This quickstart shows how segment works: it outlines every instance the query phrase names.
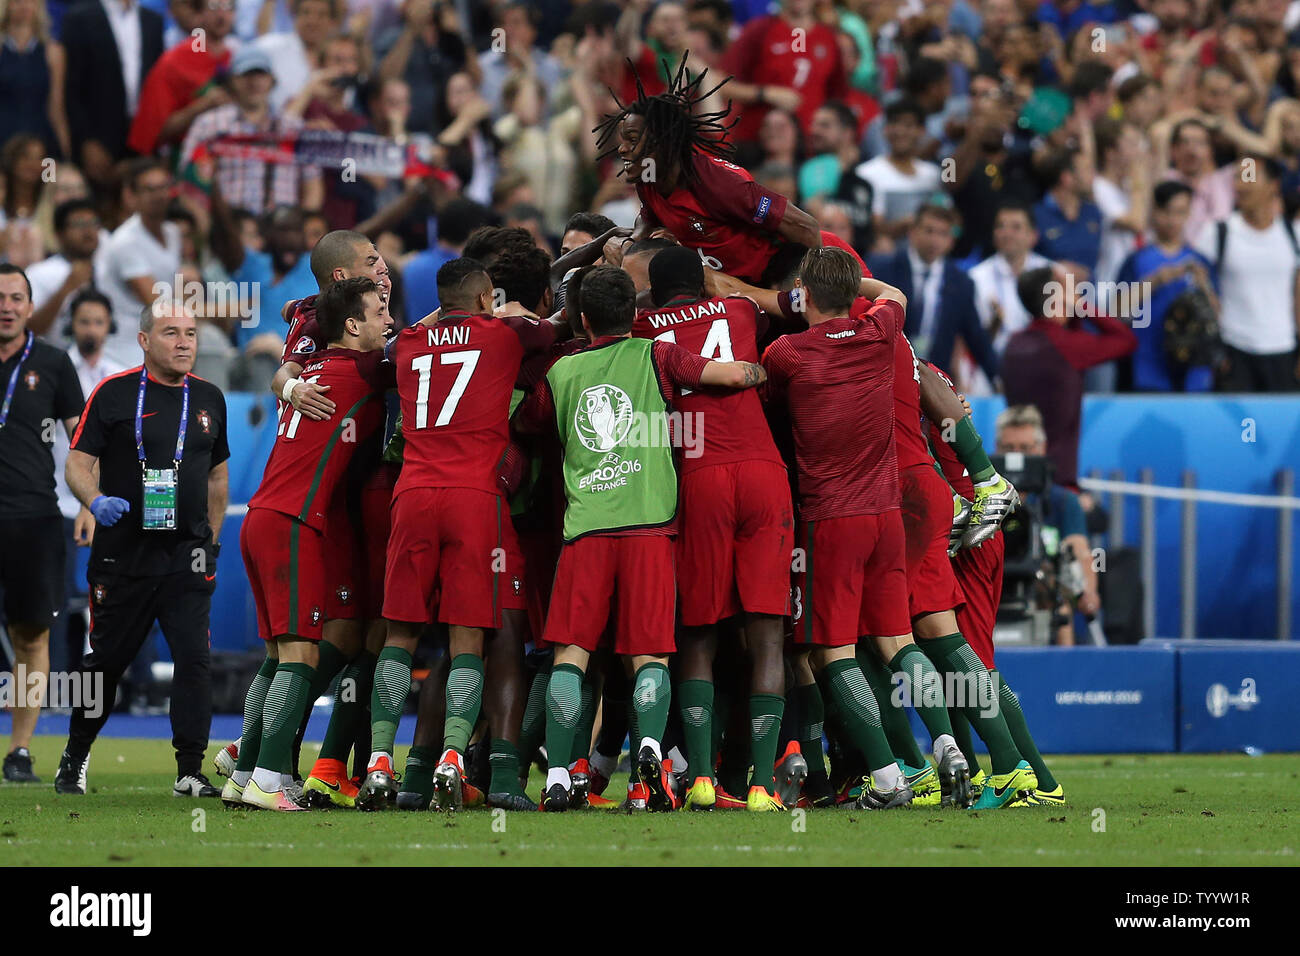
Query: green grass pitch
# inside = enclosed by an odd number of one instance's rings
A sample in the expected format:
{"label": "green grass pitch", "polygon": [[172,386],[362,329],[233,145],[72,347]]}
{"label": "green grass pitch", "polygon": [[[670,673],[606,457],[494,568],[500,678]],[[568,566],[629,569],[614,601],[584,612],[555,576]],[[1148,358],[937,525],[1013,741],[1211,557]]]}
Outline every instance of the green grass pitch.
{"label": "green grass pitch", "polygon": [[[327,811],[291,815],[225,810],[218,801],[181,800],[170,796],[171,750],[164,740],[105,739],[98,741],[89,764],[90,793],[84,797],[55,796],[52,789],[53,760],[39,759],[37,769],[47,782],[33,786],[0,785],[0,863],[13,866],[352,865],[909,865],[1294,865],[1300,861],[1300,807],[1296,806],[1297,764],[1294,756],[1164,756],[1058,757],[1050,760],[1071,801],[1066,808],[1033,808],[975,813],[927,808],[875,813],[839,810],[756,815],[739,812],[652,814],[594,810],[560,815],[466,811],[458,814]],[[31,747],[40,758],[59,753],[63,740],[45,736]],[[536,796],[542,779],[534,773],[529,792]],[[621,793],[625,781],[616,777],[610,789]]]}

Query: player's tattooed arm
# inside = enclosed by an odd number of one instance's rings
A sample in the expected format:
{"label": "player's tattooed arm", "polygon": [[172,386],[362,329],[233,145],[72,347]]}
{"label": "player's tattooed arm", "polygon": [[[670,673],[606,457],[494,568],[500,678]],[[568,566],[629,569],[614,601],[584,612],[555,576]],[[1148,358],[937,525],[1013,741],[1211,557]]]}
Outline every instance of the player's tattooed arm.
{"label": "player's tattooed arm", "polygon": [[760,364],[748,362],[722,362],[710,361],[701,374],[700,381],[702,385],[720,386],[741,390],[757,387],[767,380],[766,370]]}

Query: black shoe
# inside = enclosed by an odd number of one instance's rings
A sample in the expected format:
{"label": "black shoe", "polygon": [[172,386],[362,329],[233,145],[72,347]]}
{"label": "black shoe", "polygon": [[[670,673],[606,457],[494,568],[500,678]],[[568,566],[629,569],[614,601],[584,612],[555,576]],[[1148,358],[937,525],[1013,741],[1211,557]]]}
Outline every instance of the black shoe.
{"label": "black shoe", "polygon": [[538,808],[536,803],[523,794],[503,792],[488,792],[486,799],[487,805],[494,808],[499,808],[511,811],[536,812]]}
{"label": "black shoe", "polygon": [[182,797],[215,798],[221,796],[221,791],[213,786],[203,773],[195,773],[178,777],[173,788],[173,796]]}
{"label": "black shoe", "polygon": [[542,807],[545,812],[564,812],[569,808],[570,792],[562,784],[557,783],[550,786],[543,794]]}
{"label": "black shoe", "polygon": [[62,754],[54,783],[55,793],[82,795],[86,794],[86,786],[88,759],[88,753],[78,758],[73,756],[69,751],[65,750]]}
{"label": "black shoe", "polygon": [[415,791],[399,791],[396,797],[396,809],[407,811],[423,811],[429,808],[431,801],[430,797]]}
{"label": "black shoe", "polygon": [[41,779],[32,772],[32,758],[27,748],[19,748],[5,756],[3,763],[3,778],[6,782],[17,783],[40,783]]}

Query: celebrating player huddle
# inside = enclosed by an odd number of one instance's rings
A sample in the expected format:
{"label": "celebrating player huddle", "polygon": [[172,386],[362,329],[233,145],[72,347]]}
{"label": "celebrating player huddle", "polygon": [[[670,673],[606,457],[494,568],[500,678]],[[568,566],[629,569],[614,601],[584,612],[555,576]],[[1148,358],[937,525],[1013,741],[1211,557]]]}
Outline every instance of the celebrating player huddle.
{"label": "celebrating player huddle", "polygon": [[[454,810],[477,805],[554,812],[618,804],[603,795],[629,742],[628,808],[769,811],[845,804],[864,809],[946,804],[993,808],[1064,800],[992,659],[992,624],[1001,584],[1001,521],[1018,496],[992,466],[959,398],[937,371],[917,362],[903,333],[905,297],[868,275],[856,253],[831,244],[814,219],[728,162],[724,114],[699,114],[701,77],[688,79],[684,62],[667,94],[633,100],[602,128],[631,176],[652,160],[660,179],[638,182],[644,218],[617,256],[605,233],[569,255],[563,280],[522,229],[484,228],[437,275],[440,310],[389,338],[386,265],[360,233],[328,233],[311,254],[320,294],[288,305],[285,362],[272,387],[281,399],[278,436],[240,537],[268,656],[247,694],[242,738],[218,754],[226,804],[288,811],[332,807]],[[322,752],[300,789],[297,751],[311,703],[339,678]],[[393,749],[421,644],[444,651],[422,678],[412,749],[399,775]],[[915,710],[931,736],[933,765],[917,746],[905,709]],[[531,796],[524,785],[534,758],[545,766],[545,785]],[[990,768],[980,770],[970,729],[988,745]]]}

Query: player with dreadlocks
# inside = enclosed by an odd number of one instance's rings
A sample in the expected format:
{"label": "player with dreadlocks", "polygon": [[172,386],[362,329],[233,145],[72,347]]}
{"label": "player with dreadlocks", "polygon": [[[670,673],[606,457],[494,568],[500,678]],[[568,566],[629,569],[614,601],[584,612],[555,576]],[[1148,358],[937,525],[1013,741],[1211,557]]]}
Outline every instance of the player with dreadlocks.
{"label": "player with dreadlocks", "polygon": [[634,181],[642,209],[632,239],[647,238],[657,228],[665,228],[683,245],[696,250],[709,268],[771,288],[788,278],[809,246],[836,245],[860,257],[837,237],[820,229],[817,220],[784,197],[757,184],[746,170],[728,161],[734,150],[727,134],[739,117],[728,118],[732,106],[711,112],[699,106],[728,82],[705,88],[707,69],[691,77],[685,55],[665,93],[649,96],[637,76],[637,97],[626,105],[614,97],[619,108],[596,128],[601,159],[615,154],[622,163],[621,174]]}

